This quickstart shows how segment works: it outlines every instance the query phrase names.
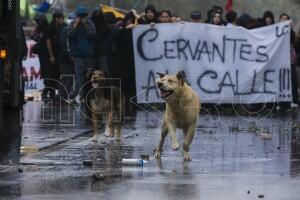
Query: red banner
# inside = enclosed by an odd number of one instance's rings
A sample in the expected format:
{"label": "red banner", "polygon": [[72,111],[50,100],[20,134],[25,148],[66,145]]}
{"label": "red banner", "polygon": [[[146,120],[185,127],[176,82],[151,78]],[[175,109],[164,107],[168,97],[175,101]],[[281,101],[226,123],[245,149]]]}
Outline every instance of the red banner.
{"label": "red banner", "polygon": [[233,4],[233,0],[227,0],[226,7],[226,11],[228,11],[232,10]]}

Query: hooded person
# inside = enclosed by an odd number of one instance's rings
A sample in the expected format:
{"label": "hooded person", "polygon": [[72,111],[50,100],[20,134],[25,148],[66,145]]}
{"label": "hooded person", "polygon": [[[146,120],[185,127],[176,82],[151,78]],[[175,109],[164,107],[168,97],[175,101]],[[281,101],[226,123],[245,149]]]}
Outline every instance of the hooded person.
{"label": "hooded person", "polygon": [[247,28],[247,25],[249,21],[250,21],[252,17],[248,14],[246,13],[244,13],[239,16],[241,17],[238,17],[237,21],[237,25],[240,26],[245,27],[243,28]]}
{"label": "hooded person", "polygon": [[157,12],[155,6],[151,4],[148,4],[145,8],[145,15],[139,18],[138,20],[138,24],[144,24],[157,23],[159,22]]}
{"label": "hooded person", "polygon": [[95,26],[96,30],[96,34],[94,46],[94,59],[95,65],[96,67],[109,73],[107,67],[106,51],[107,41],[110,33],[110,29],[109,26],[105,20],[104,14],[101,8],[102,7],[96,7],[92,14],[91,19]]}

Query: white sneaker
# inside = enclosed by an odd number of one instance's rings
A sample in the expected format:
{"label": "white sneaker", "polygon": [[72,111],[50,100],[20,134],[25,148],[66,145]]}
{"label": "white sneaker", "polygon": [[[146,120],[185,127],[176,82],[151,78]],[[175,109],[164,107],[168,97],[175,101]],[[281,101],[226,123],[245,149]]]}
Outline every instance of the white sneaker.
{"label": "white sneaker", "polygon": [[65,102],[69,104],[74,104],[74,105],[78,104],[75,99],[67,98],[69,99],[64,99]]}

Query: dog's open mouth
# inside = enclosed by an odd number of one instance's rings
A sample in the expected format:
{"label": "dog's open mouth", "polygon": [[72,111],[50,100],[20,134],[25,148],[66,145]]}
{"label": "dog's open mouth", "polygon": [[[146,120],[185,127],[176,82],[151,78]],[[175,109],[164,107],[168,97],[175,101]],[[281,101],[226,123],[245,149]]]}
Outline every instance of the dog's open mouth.
{"label": "dog's open mouth", "polygon": [[104,80],[102,79],[95,79],[97,78],[91,80],[92,86],[93,88],[97,88],[101,86],[102,85],[103,85]]}
{"label": "dog's open mouth", "polygon": [[92,82],[92,87],[94,88],[98,88],[98,82]]}
{"label": "dog's open mouth", "polygon": [[173,91],[172,90],[168,90],[160,89],[161,98],[164,99],[166,99],[173,94]]}

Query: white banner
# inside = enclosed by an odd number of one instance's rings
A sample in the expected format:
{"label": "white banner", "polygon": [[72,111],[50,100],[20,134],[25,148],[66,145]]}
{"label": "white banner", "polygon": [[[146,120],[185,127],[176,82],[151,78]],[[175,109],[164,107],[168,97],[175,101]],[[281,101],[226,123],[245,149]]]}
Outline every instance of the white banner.
{"label": "white banner", "polygon": [[148,103],[161,102],[157,88],[154,81],[157,77],[156,72],[176,74],[178,70],[183,70],[189,83],[192,87],[199,95],[202,102],[207,103],[253,103],[291,101],[292,97],[291,93],[290,46],[290,29],[287,22],[261,28],[251,30],[247,30],[241,27],[227,27],[204,24],[189,23],[179,24],[157,24],[153,26],[147,25],[137,26],[133,31],[134,55],[135,60],[136,76],[137,99],[138,103]]}
{"label": "white banner", "polygon": [[25,94],[27,95],[31,93],[37,92],[43,89],[44,88],[43,79],[42,81],[41,76],[40,65],[39,60],[37,55],[32,53],[31,48],[32,50],[32,46],[36,43],[32,40],[27,40],[29,41],[26,41],[28,49],[28,54],[26,60],[23,61],[23,77],[25,80]]}

